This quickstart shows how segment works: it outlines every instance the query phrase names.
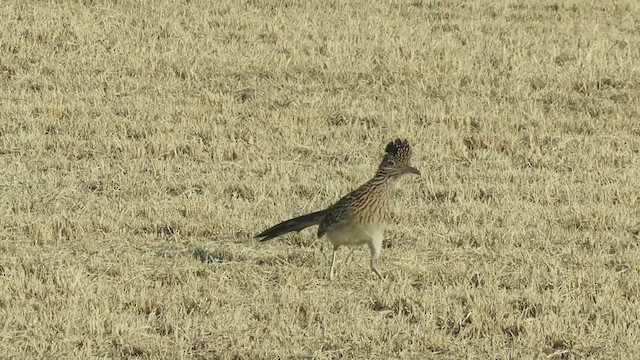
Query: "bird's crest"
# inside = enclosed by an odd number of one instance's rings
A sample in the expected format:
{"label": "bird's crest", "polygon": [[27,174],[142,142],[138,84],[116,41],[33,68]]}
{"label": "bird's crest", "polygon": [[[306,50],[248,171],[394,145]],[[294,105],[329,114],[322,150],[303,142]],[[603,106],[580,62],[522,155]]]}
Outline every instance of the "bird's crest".
{"label": "bird's crest", "polygon": [[410,162],[412,153],[410,144],[406,139],[402,139],[398,138],[392,142],[389,142],[386,147],[385,150],[386,153],[392,155],[405,164],[409,166]]}

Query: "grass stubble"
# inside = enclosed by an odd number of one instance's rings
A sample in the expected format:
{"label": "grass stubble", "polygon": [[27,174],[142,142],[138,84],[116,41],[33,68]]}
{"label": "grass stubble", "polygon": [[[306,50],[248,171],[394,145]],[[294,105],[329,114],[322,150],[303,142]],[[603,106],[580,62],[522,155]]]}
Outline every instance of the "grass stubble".
{"label": "grass stubble", "polygon": [[[3,214],[0,242],[0,358],[389,358],[640,358],[640,261],[638,167],[640,144],[640,7],[633,1],[292,1],[52,1],[48,2],[8,0],[0,3],[0,204]],[[251,238],[256,232],[286,218],[325,207],[372,175],[388,140],[404,136],[414,144],[414,165],[424,173],[422,178],[400,180],[380,264],[388,279],[379,282],[366,267],[367,249],[339,252],[337,281],[325,280],[330,247],[308,230],[263,245]]]}

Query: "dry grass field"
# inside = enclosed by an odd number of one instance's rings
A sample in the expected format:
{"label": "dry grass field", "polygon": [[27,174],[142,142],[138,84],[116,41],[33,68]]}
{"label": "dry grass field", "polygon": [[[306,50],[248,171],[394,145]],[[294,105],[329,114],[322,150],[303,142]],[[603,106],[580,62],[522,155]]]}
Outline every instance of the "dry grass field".
{"label": "dry grass field", "polygon": [[[396,1],[206,1],[34,1],[10,0],[0,2],[0,235],[0,359],[48,358],[195,359],[384,359],[586,359],[640,359],[640,5],[635,1],[400,0]],[[260,244],[252,236],[283,219],[325,207],[372,176],[388,141],[406,136],[414,146],[414,163],[423,177],[402,177],[394,190],[393,221],[388,228],[381,259],[382,282],[369,270],[367,247],[339,251],[336,281],[326,280],[331,248],[325,239],[315,238],[315,228]]]}

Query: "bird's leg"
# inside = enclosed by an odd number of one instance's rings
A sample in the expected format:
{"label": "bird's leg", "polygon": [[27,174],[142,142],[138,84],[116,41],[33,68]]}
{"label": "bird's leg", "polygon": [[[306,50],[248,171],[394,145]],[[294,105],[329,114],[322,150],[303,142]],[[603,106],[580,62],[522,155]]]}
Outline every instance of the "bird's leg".
{"label": "bird's leg", "polygon": [[334,277],[334,268],[337,250],[338,250],[338,246],[334,246],[333,249],[331,263],[329,273],[329,280],[332,281]]}
{"label": "bird's leg", "polygon": [[371,259],[370,263],[372,271],[381,279],[385,279],[380,272],[378,266],[378,260],[380,255],[382,243],[382,237],[376,237],[368,244],[371,252]]}

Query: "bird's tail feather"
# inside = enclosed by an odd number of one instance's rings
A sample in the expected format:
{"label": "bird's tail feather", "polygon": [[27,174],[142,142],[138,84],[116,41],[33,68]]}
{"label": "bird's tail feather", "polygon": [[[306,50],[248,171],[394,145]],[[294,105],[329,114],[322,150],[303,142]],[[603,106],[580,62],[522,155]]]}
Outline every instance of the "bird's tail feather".
{"label": "bird's tail feather", "polygon": [[300,231],[310,226],[317,225],[323,220],[326,215],[326,210],[321,210],[319,211],[307,214],[282,222],[266,230],[255,236],[257,238],[263,238],[259,241],[266,241],[285,234],[294,231]]}

